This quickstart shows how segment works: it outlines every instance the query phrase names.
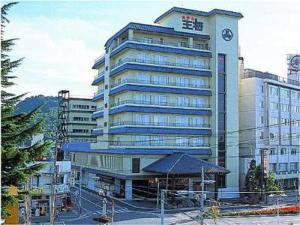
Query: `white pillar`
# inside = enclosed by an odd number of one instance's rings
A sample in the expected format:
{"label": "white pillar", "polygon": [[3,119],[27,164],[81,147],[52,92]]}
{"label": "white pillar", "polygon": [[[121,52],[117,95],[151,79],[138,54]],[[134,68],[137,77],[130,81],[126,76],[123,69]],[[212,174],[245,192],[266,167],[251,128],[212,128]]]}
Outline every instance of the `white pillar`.
{"label": "white pillar", "polygon": [[193,46],[193,39],[194,38],[190,37],[188,39],[188,47],[192,48]]}
{"label": "white pillar", "polygon": [[125,180],[125,199],[128,200],[132,200],[132,180]]}
{"label": "white pillar", "polygon": [[[189,191],[193,191],[193,178],[189,178],[188,181],[188,189]],[[192,197],[193,195],[193,193],[191,192],[189,192],[189,197]]]}
{"label": "white pillar", "polygon": [[120,179],[115,178],[115,192],[116,194],[120,194]]}
{"label": "white pillar", "polygon": [[133,39],[134,33],[132,29],[129,29],[128,32],[128,39],[131,40]]}

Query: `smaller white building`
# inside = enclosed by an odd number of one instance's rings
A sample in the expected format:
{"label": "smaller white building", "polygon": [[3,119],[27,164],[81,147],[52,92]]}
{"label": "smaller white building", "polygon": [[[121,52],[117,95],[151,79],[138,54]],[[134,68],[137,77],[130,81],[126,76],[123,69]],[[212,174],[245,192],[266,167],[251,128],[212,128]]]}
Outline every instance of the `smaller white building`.
{"label": "smaller white building", "polygon": [[300,156],[299,152],[300,140],[300,82],[298,81],[285,79],[279,76],[266,72],[262,72],[250,69],[240,69],[240,91],[239,103],[240,119],[240,154],[241,158],[240,167],[240,183],[242,188],[244,184],[245,176],[248,170],[250,161],[255,158],[258,166],[261,162],[261,149],[267,149],[267,170],[275,173],[276,179],[284,189],[293,189],[298,187],[299,177],[299,166]]}
{"label": "smaller white building", "polygon": [[[38,163],[45,164],[44,168],[35,176],[31,179],[30,186],[33,193],[31,200],[31,217],[44,217],[46,218],[50,216],[50,201],[52,182],[52,178],[54,170],[54,165],[52,161],[39,161]],[[56,188],[56,205],[59,211],[64,209],[67,205],[70,200],[69,197],[70,193],[70,189],[69,182],[70,184],[71,166],[71,161],[57,161],[56,163],[58,175],[57,183]]]}

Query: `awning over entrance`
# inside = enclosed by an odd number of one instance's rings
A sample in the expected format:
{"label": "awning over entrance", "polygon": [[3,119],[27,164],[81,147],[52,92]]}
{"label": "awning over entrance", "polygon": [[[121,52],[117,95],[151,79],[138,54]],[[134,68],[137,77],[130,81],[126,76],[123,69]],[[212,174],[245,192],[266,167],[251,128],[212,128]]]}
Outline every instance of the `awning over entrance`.
{"label": "awning over entrance", "polygon": [[158,160],[144,168],[143,170],[147,172],[157,173],[162,174],[179,174],[177,175],[184,174],[201,174],[202,166],[205,174],[225,174],[230,173],[230,171],[220,166],[218,166],[204,160],[198,159],[189,155],[182,153],[174,153]]}

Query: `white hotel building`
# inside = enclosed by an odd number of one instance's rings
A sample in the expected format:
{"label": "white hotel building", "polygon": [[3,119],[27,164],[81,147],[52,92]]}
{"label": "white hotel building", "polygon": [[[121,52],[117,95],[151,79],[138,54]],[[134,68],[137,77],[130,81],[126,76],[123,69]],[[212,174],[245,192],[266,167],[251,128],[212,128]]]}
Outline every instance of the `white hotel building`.
{"label": "white hotel building", "polygon": [[148,185],[156,175],[143,169],[168,155],[180,152],[208,161],[215,165],[223,166],[231,172],[225,176],[217,176],[217,188],[220,197],[237,197],[238,193],[220,194],[225,191],[239,192],[239,145],[239,134],[235,131],[239,130],[238,109],[238,22],[242,17],[241,13],[217,9],[207,12],[174,7],[164,13],[155,20],[154,24],[129,23],[107,40],[105,47],[105,54],[97,59],[92,67],[98,72],[92,85],[97,86],[98,90],[93,100],[97,103],[97,111],[92,115],[97,121],[97,127],[93,132],[97,137],[97,142],[91,144],[85,143],[70,144],[66,150],[71,152],[73,169],[83,168],[83,181],[89,189],[96,189],[106,182],[118,195],[124,190],[126,199],[132,199],[132,189],[141,184]]}
{"label": "white hotel building", "polygon": [[300,148],[300,82],[295,80],[286,79],[270,73],[247,69],[243,70],[241,67],[240,82],[240,100],[239,104],[240,116],[240,149],[241,159],[240,166],[241,180],[240,178],[241,188],[244,184],[244,179],[248,169],[251,159],[256,159],[257,165],[261,163],[261,149],[267,149],[268,170],[274,172],[276,176],[276,180],[281,184],[283,188],[297,188],[299,176]]}

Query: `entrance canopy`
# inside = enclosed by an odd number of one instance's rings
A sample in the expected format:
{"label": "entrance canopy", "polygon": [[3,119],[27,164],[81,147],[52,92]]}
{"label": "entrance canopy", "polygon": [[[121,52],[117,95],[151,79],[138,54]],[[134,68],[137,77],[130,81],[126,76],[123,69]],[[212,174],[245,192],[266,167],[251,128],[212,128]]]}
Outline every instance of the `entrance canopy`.
{"label": "entrance canopy", "polygon": [[205,174],[225,174],[230,173],[230,171],[220,166],[218,166],[204,160],[198,159],[189,155],[182,153],[174,153],[158,160],[144,168],[143,170],[147,172],[157,173],[162,174],[179,174],[177,175],[184,174],[201,174],[202,168],[203,168]]}

